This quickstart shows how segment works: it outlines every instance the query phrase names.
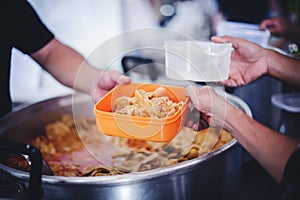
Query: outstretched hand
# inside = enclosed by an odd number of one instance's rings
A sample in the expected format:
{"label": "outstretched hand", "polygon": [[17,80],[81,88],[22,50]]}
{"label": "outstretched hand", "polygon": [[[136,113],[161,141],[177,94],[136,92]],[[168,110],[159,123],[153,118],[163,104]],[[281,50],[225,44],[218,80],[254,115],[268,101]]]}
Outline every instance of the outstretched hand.
{"label": "outstretched hand", "polygon": [[186,96],[190,97],[191,101],[195,108],[193,109],[188,118],[185,126],[193,129],[197,131],[203,129],[207,128],[210,126],[223,126],[225,118],[227,106],[227,102],[224,98],[217,94],[213,88],[208,86],[204,86],[200,88],[192,86],[187,87],[185,92]]}
{"label": "outstretched hand", "polygon": [[221,37],[212,37],[211,40],[217,43],[232,43],[234,50],[232,53],[231,58],[229,77],[227,80],[223,81],[223,84],[227,86],[232,87],[242,86],[259,78],[267,73],[267,67],[266,59],[264,56],[264,49],[260,46],[244,39],[227,36]]}
{"label": "outstretched hand", "polygon": [[102,98],[103,96],[117,85],[121,84],[127,84],[131,83],[131,79],[128,77],[120,73],[121,72],[111,70],[111,71],[103,71],[99,78],[95,89],[93,90],[91,95],[94,101],[96,102]]}
{"label": "outstretched hand", "polygon": [[274,17],[276,18],[267,19],[262,22],[259,27],[259,29],[263,30],[268,29],[272,34],[282,36],[287,36],[288,34],[291,30],[293,26],[293,23],[285,19],[278,17]]}

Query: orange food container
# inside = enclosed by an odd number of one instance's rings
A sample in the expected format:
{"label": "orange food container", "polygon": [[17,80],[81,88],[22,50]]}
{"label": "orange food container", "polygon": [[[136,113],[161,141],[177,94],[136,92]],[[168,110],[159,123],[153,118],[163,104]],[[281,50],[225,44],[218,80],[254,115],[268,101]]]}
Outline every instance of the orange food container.
{"label": "orange food container", "polygon": [[[118,85],[104,96],[99,102],[97,102],[94,108],[94,113],[96,117],[96,121],[99,131],[107,135],[114,136],[136,139],[160,142],[167,142],[173,139],[181,129],[183,126],[189,113],[188,105],[190,101],[185,95],[185,88],[180,87],[151,84],[144,84],[133,83],[126,85]],[[112,111],[112,106],[115,99],[123,96],[132,97],[137,89],[142,89],[148,92],[153,91],[159,87],[164,87],[170,100],[177,103],[182,101],[183,103],[182,107],[173,115],[165,118],[155,118],[136,116],[114,113]]]}

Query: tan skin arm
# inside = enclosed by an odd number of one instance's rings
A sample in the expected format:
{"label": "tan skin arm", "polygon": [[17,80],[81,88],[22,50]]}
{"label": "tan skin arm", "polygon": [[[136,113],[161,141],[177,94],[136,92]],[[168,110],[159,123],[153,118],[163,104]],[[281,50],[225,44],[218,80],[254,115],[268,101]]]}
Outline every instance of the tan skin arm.
{"label": "tan skin arm", "polygon": [[268,71],[267,75],[274,77],[282,81],[290,84],[296,87],[300,88],[300,80],[299,76],[300,74],[300,60],[290,57],[284,55],[274,51],[273,50],[265,49],[265,55],[267,58]]}
{"label": "tan skin arm", "polygon": [[[187,88],[186,93],[191,99],[195,106],[205,117],[209,121],[210,125],[215,125],[224,126],[257,161],[280,183],[287,161],[292,153],[296,148],[299,142],[270,129],[257,122],[238,109],[234,107],[214,92],[212,88],[206,87],[198,88],[192,87]],[[228,36],[222,37],[212,37],[212,42],[223,43],[231,42],[234,50],[231,56],[230,72],[228,80],[223,81],[224,85],[235,87],[245,85],[257,79],[262,76],[267,75],[274,77],[278,79],[292,84],[296,86],[300,86],[300,60],[295,59],[288,57],[245,40]]]}
{"label": "tan skin arm", "polygon": [[117,84],[127,84],[131,82],[130,78],[123,75],[116,71],[105,71],[105,72],[94,67],[85,61],[84,57],[77,52],[73,49],[63,44],[57,40],[53,39],[46,45],[36,53],[31,54],[31,57],[35,60],[56,79],[60,82],[66,86],[71,87],[79,91],[92,95],[92,98],[96,101],[100,99],[103,95],[111,89]]}
{"label": "tan skin arm", "polygon": [[278,183],[281,181],[287,161],[296,148],[299,142],[281,134],[266,127],[256,121],[248,116],[243,112],[239,110],[228,104],[227,105],[227,114],[225,120],[225,128],[230,131],[233,135],[246,150],[268,171],[275,179]]}
{"label": "tan skin arm", "polygon": [[[196,108],[201,112],[208,117],[210,125],[215,126],[213,125],[223,126],[223,128],[229,131],[250,154],[274,177],[277,182],[281,181],[286,164],[290,156],[296,148],[299,142],[272,130],[260,124],[240,110],[233,106],[222,97],[215,93],[212,87],[207,86],[200,88],[193,86],[189,86],[186,91],[186,95],[190,97]],[[224,114],[226,113],[224,118]]]}

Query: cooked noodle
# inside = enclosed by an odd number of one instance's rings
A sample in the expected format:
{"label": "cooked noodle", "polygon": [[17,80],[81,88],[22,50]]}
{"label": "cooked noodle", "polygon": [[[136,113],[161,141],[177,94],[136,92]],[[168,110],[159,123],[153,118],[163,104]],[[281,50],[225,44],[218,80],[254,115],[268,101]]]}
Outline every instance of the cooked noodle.
{"label": "cooked noodle", "polygon": [[[76,127],[73,118],[69,115],[64,115],[58,120],[45,126],[45,133],[33,140],[31,143],[41,150],[44,158],[48,163],[56,176],[103,176],[121,174],[133,172],[139,172],[169,166],[195,158],[219,148],[231,140],[232,136],[225,130],[217,128],[209,128],[201,131],[197,131],[184,127],[180,133],[169,143],[159,143],[115,137],[109,137],[112,144],[118,147],[119,151],[115,151],[112,156],[112,166],[107,166],[99,162],[85,147],[96,150],[102,148],[101,143],[97,137],[100,133],[97,130],[94,118],[84,117],[76,120]],[[7,161],[9,166],[17,167],[21,165],[16,163],[21,159],[11,159]],[[78,131],[77,126],[80,126],[80,138],[78,135]],[[82,141],[84,138],[84,146]]]}
{"label": "cooked noodle", "polygon": [[159,118],[163,118],[171,116],[177,112],[183,104],[183,102],[176,103],[171,100],[166,96],[158,96],[153,92],[147,92],[141,89],[137,89],[134,94],[134,97],[120,97],[115,100],[113,104],[113,112],[123,114],[135,116],[148,117]]}

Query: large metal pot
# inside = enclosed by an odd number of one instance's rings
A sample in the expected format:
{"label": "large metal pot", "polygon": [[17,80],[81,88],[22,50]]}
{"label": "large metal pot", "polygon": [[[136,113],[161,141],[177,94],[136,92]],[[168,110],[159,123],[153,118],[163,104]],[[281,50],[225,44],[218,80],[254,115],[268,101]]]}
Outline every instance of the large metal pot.
{"label": "large metal pot", "polygon": [[[44,194],[44,199],[111,199],[122,200],[147,199],[151,200],[158,199],[170,199],[174,200],[193,199],[240,199],[239,193],[241,170],[241,149],[236,140],[232,141],[215,151],[204,156],[165,168],[129,174],[100,177],[64,177],[43,175],[41,181]],[[0,120],[0,138],[8,138],[20,141],[25,141],[42,133],[44,125],[53,121],[63,114],[72,113],[78,115],[82,114],[83,116],[92,113],[93,105],[88,96],[77,94],[52,99],[37,103],[21,109],[8,115]],[[17,185],[19,194],[15,196],[22,196],[28,189],[30,174],[22,171],[13,169],[4,165],[0,164],[0,175],[6,177]],[[227,95],[228,100],[251,116],[251,112],[246,104],[238,98],[231,95]],[[75,105],[77,110],[72,109]]]}

